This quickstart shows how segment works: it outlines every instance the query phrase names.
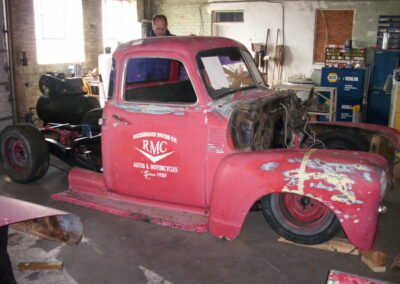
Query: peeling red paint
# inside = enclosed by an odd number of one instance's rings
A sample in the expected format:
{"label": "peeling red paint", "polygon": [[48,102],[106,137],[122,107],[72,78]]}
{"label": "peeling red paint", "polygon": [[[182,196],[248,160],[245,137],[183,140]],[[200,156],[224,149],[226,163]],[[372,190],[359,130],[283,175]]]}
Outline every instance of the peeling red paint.
{"label": "peeling red paint", "polygon": [[24,201],[2,196],[0,196],[0,226],[5,226],[14,224],[16,228],[27,232],[28,233],[52,240],[56,240],[68,243],[77,243],[81,240],[83,233],[82,223],[78,217],[72,214],[59,210]]}
{"label": "peeling red paint", "polygon": [[389,282],[379,280],[360,276],[358,275],[342,272],[341,271],[331,270],[328,276],[328,278],[326,284],[389,284]]}

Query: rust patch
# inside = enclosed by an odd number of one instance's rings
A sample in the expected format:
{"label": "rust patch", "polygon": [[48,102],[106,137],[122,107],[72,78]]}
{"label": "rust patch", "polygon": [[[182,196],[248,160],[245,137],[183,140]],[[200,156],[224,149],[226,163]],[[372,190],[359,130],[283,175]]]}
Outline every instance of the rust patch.
{"label": "rust patch", "polygon": [[[323,161],[319,159],[310,159],[310,157],[315,150],[314,148],[306,153],[304,157],[301,161],[300,167],[283,173],[287,182],[286,186],[283,189],[284,192],[289,192],[304,195],[305,182],[310,181],[309,186],[313,188],[330,192],[340,192],[331,196],[331,201],[334,201],[349,204],[362,204],[363,202],[357,199],[352,189],[355,182],[350,175],[356,171],[363,171],[363,177],[367,180],[371,179],[370,173],[371,169],[365,166],[358,164],[353,164],[331,163]],[[307,168],[315,170],[319,170],[319,172],[311,172],[307,173]],[[300,159],[289,159],[289,162],[300,162]]]}
{"label": "rust patch", "polygon": [[267,162],[269,163],[265,163],[260,166],[260,169],[266,171],[272,171],[276,170],[279,166],[280,164],[276,162]]}

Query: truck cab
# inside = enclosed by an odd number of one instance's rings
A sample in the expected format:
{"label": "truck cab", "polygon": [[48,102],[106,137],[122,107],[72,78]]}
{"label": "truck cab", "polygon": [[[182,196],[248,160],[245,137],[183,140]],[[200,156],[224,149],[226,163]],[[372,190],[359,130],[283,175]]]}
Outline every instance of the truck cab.
{"label": "truck cab", "polygon": [[[177,46],[173,51],[166,46],[167,42],[162,40],[145,40],[133,51],[116,53],[113,75],[114,81],[122,84],[115,84],[110,92],[110,99],[103,111],[102,137],[103,165],[107,187],[116,189],[122,194],[208,209],[210,201],[210,194],[216,168],[220,160],[234,150],[228,143],[228,122],[214,110],[218,99],[243,89],[265,89],[266,85],[260,76],[254,81],[240,48],[230,46],[231,40],[221,40],[226,46],[221,45],[211,53],[201,53],[189,52],[190,46],[196,50],[201,45],[210,48],[205,39],[198,40],[185,38],[173,40]],[[246,50],[247,60],[252,60],[250,55]],[[239,79],[246,81],[246,87]],[[127,154],[121,156],[121,150]]]}

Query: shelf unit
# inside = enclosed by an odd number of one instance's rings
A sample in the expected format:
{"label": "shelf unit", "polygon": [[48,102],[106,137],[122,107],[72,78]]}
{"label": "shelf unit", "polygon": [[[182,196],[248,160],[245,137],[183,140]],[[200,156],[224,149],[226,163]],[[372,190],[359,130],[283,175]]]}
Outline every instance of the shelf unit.
{"label": "shelf unit", "polygon": [[328,121],[336,121],[336,115],[337,93],[337,89],[333,87],[324,87],[309,85],[299,85],[284,84],[280,85],[275,85],[272,87],[276,90],[292,90],[296,92],[296,93],[301,91],[310,92],[313,87],[314,91],[314,94],[316,94],[322,104],[328,104],[328,112],[320,111],[322,112],[316,111],[308,111],[307,114],[314,116],[325,116]]}
{"label": "shelf unit", "polygon": [[395,49],[400,49],[400,15],[394,16],[396,15],[381,15],[383,16],[379,16],[378,22],[377,37],[377,48],[382,48],[383,37],[383,33],[388,32],[390,36],[389,38],[388,45],[388,49],[392,50]]}
{"label": "shelf unit", "polygon": [[325,50],[325,67],[353,67],[358,64],[365,67],[366,57],[366,48],[355,48],[333,47],[327,47]]}

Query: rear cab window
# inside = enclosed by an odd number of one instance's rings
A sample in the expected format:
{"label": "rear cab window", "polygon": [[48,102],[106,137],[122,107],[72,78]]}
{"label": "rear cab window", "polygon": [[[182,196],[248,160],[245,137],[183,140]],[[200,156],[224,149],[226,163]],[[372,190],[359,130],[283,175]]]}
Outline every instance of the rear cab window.
{"label": "rear cab window", "polygon": [[179,60],[165,58],[146,57],[142,58],[130,58],[126,64],[123,99],[128,102],[141,102],[164,103],[193,104],[197,102],[197,98],[194,89],[183,64]]}

